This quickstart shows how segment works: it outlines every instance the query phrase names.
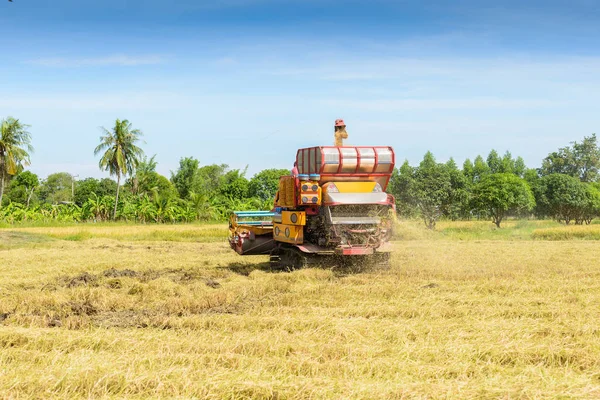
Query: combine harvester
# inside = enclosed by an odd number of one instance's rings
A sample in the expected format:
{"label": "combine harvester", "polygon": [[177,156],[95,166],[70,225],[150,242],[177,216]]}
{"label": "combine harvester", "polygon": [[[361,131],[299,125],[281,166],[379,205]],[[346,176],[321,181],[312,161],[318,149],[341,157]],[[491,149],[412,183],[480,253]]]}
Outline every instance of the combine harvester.
{"label": "combine harvester", "polygon": [[[389,246],[395,214],[395,198],[385,192],[394,169],[395,157],[393,149],[387,146],[342,146],[307,147],[297,151],[296,162],[291,174],[280,178],[279,187],[272,211],[239,211],[231,214],[229,228],[229,241],[231,248],[241,255],[269,255],[272,268],[297,269],[311,264],[332,265],[340,264],[345,265],[368,264],[389,265]],[[336,131],[336,144],[342,144],[339,139]]]}

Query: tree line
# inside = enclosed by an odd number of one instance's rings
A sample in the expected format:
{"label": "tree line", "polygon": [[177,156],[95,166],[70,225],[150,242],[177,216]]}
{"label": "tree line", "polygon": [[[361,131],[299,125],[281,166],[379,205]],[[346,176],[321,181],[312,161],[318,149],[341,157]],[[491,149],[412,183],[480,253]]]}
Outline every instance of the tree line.
{"label": "tree line", "polygon": [[393,174],[388,191],[396,196],[398,214],[407,218],[422,218],[428,228],[433,229],[440,218],[455,220],[490,219],[499,227],[507,216],[522,217],[551,218],[564,223],[588,224],[600,214],[600,151],[595,133],[592,135],[550,154],[542,160],[541,168],[527,168],[521,157],[514,158],[508,151],[501,157],[496,150],[491,150],[486,159],[479,155],[472,161],[467,158],[460,169],[452,158],[447,163],[438,163],[432,153],[428,152],[418,166],[412,166],[406,161]]}
{"label": "tree line", "polygon": [[[182,158],[176,171],[172,171],[169,178],[156,172],[156,156],[147,157],[140,145],[143,133],[126,120],[117,120],[110,130],[102,127],[100,141],[93,153],[99,157],[99,168],[117,179],[77,178],[66,172],[53,173],[43,180],[25,168],[30,165],[30,154],[33,150],[29,126],[14,118],[10,117],[0,121],[0,221],[9,222],[48,220],[73,221],[100,221],[115,220],[164,223],[225,220],[232,210],[271,209],[280,176],[290,173],[285,169],[266,169],[247,179],[246,170],[230,169],[226,164],[201,166],[199,160],[192,157]],[[455,220],[491,219],[499,228],[505,217],[552,218],[565,223],[588,224],[600,214],[600,152],[596,135],[592,135],[559,149],[543,159],[540,168],[528,168],[521,157],[514,158],[508,151],[501,156],[496,150],[491,150],[487,157],[478,156],[472,161],[468,158],[460,168],[453,159],[439,164],[431,152],[426,153],[419,165],[412,166],[406,161],[394,171],[388,191],[395,196],[398,215],[405,218],[421,218],[429,229],[433,229],[440,218]]]}
{"label": "tree line", "polygon": [[120,220],[147,223],[165,223],[224,220],[234,210],[271,209],[280,176],[290,172],[285,169],[268,169],[255,174],[250,180],[246,176],[246,170],[230,169],[227,164],[201,166],[199,161],[192,157],[182,158],[176,171],[168,178],[156,172],[157,163],[156,156],[147,157],[139,145],[143,134],[126,120],[116,120],[113,129],[101,128],[100,144],[93,151],[99,158],[99,168],[117,179],[106,178],[100,179],[90,178],[78,179],[66,172],[53,173],[43,180],[25,168],[30,165],[30,154],[33,150],[28,125],[10,117],[1,121],[0,129],[0,221],[11,223],[25,221],[59,221],[74,222]]}

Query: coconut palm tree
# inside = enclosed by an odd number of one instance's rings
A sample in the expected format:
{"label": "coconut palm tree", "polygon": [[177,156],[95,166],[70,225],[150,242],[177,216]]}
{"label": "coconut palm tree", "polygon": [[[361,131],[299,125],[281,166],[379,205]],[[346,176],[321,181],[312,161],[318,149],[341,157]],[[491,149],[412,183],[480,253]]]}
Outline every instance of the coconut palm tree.
{"label": "coconut palm tree", "polygon": [[132,129],[131,123],[127,120],[122,120],[117,119],[114,128],[110,131],[103,127],[100,128],[104,135],[100,137],[100,144],[95,148],[94,155],[104,152],[99,162],[99,167],[113,175],[117,175],[117,188],[113,215],[113,219],[116,219],[117,208],[118,202],[121,177],[125,175],[132,175],[138,165],[143,154],[143,150],[135,144],[140,140],[142,133],[139,129]]}
{"label": "coconut palm tree", "polygon": [[15,175],[27,165],[31,162],[29,153],[34,151],[31,145],[31,136],[27,129],[29,126],[22,123],[17,119],[8,117],[0,121],[0,207],[1,207],[5,184],[9,175]]}

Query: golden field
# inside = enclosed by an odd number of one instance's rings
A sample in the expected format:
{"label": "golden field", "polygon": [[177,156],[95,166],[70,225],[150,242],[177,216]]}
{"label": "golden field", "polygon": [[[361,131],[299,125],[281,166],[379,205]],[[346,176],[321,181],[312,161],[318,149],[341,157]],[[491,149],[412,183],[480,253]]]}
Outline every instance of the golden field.
{"label": "golden field", "polygon": [[148,226],[116,225],[14,228],[0,228],[0,398],[158,398],[260,399],[543,398],[600,398],[600,244],[593,240],[542,240],[539,232],[581,229],[596,232],[600,227],[564,227],[547,222],[509,222],[500,231],[483,222],[440,222],[437,233],[426,231],[417,223],[400,223],[390,269],[352,273],[324,268],[282,272],[270,272],[265,257],[241,257],[230,251],[225,241],[226,225]]}

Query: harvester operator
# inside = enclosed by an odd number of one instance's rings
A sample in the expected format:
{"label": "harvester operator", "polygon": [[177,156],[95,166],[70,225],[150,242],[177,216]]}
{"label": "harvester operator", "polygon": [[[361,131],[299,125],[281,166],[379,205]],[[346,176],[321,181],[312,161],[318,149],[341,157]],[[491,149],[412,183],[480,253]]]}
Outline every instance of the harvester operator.
{"label": "harvester operator", "polygon": [[335,121],[334,130],[334,136],[335,140],[334,142],[334,146],[338,147],[342,147],[343,145],[343,140],[348,138],[348,134],[346,130],[346,126],[343,120],[344,119],[338,119]]}

